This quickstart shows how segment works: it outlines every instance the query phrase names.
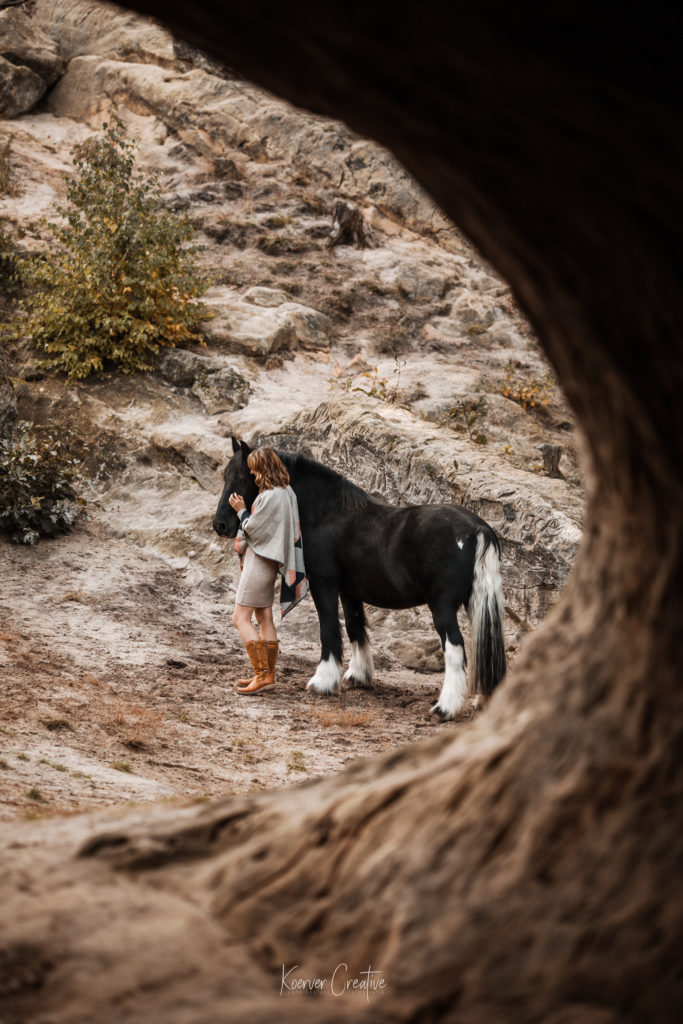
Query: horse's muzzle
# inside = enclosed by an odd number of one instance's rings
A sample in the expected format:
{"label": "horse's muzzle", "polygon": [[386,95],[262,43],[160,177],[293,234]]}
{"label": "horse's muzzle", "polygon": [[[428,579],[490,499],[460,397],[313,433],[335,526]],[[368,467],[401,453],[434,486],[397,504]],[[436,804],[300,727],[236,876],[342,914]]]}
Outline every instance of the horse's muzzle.
{"label": "horse's muzzle", "polygon": [[215,517],[212,524],[215,532],[222,536],[228,536],[228,524],[223,520]]}

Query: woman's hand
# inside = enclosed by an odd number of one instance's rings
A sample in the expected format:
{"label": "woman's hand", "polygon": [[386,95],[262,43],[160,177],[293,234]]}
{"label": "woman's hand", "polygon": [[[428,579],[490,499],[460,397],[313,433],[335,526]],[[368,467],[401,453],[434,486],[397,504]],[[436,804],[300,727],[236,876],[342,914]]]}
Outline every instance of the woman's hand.
{"label": "woman's hand", "polygon": [[240,495],[235,492],[229,498],[229,503],[232,509],[237,513],[238,513],[246,508],[244,500]]}

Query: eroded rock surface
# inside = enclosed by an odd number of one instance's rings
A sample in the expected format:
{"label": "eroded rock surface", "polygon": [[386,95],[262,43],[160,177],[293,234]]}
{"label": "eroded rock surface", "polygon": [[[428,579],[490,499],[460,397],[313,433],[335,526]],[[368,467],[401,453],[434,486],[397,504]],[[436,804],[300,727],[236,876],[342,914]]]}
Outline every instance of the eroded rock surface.
{"label": "eroded rock surface", "polygon": [[20,8],[10,8],[0,11],[0,117],[15,118],[32,110],[51,85],[55,83],[64,69],[64,62],[59,55],[56,45]]}

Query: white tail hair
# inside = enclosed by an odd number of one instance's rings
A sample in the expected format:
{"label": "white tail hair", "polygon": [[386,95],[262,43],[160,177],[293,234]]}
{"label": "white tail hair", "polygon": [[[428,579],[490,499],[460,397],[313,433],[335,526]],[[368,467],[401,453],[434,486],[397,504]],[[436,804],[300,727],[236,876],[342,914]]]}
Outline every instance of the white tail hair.
{"label": "white tail hair", "polygon": [[503,633],[504,607],[498,543],[494,535],[479,532],[477,536],[473,583],[467,610],[472,626],[472,689],[474,693],[490,695],[505,674],[506,664]]}

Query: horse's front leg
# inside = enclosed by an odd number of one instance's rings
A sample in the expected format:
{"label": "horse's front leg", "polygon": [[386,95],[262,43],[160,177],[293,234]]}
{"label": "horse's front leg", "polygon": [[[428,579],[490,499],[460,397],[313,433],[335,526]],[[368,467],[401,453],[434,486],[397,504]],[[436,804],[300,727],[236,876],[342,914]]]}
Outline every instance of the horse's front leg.
{"label": "horse's front leg", "polygon": [[341,681],[342,644],[338,613],[339,590],[335,584],[311,582],[311,592],[319,618],[321,643],[321,659],[315,673],[306,686],[323,694],[331,694],[339,689]]}

